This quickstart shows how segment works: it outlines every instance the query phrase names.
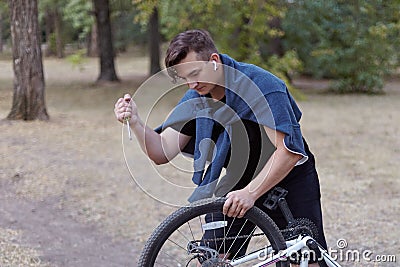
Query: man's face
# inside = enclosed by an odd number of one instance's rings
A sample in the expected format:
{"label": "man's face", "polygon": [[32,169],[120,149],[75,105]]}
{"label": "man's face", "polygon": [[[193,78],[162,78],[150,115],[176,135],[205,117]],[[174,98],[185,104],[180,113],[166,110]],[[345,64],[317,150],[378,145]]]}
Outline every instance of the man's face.
{"label": "man's face", "polygon": [[210,61],[199,61],[199,56],[193,51],[188,53],[186,57],[179,64],[174,67],[176,71],[178,76],[184,80],[185,80],[189,87],[190,88],[195,90],[201,95],[205,95],[212,92],[219,83],[220,79],[219,76],[221,75],[219,71],[215,71],[214,64]]}

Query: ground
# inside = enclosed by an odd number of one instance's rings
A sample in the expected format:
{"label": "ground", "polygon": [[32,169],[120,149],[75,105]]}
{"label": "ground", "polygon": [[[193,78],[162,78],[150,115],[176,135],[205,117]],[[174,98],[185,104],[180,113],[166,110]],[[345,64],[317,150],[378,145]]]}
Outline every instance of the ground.
{"label": "ground", "polygon": [[[151,183],[152,172],[144,167],[145,157],[135,142],[130,142],[121,136],[122,126],[114,119],[113,108],[116,99],[126,92],[134,93],[141,83],[146,80],[147,58],[124,55],[117,58],[117,71],[123,82],[116,85],[93,85],[97,75],[97,59],[87,59],[80,68],[75,68],[64,60],[46,59],[44,63],[46,76],[46,102],[51,119],[47,122],[0,121],[0,266],[135,266],[141,249],[146,239],[157,224],[176,207],[164,204],[177,196],[175,191],[153,186],[156,190],[149,195],[141,189],[143,180],[138,184],[133,181],[129,171],[145,175]],[[302,125],[304,134],[316,156],[321,185],[325,230],[329,246],[343,266],[398,266],[398,262],[375,262],[367,260],[394,255],[400,262],[400,230],[398,226],[400,199],[400,184],[398,163],[400,159],[400,115],[398,108],[400,101],[400,81],[389,80],[382,95],[338,95],[325,93],[327,82],[296,78],[295,84],[306,93],[307,100],[299,103],[303,112]],[[12,66],[10,60],[4,59],[0,61],[0,119],[5,118],[10,110],[12,97]],[[167,103],[161,103],[152,118],[155,124],[163,119],[174,102],[170,99]],[[142,90],[142,99],[145,103],[150,101],[157,90]],[[360,252],[360,259],[347,259],[350,250]],[[338,246],[343,245],[344,239],[348,246],[339,250]],[[123,146],[126,153],[129,170],[125,162]],[[179,94],[172,94],[171,99],[176,100]]]}

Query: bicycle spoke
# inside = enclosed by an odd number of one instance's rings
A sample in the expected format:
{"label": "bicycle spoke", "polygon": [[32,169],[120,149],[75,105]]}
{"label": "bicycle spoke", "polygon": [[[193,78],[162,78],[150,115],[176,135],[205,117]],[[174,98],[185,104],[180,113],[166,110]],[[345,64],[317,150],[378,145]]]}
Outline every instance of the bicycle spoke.
{"label": "bicycle spoke", "polygon": [[[214,246],[216,249],[217,245],[216,237],[217,239],[216,235],[216,231],[214,228],[213,232],[214,236]],[[212,214],[212,222],[214,222],[214,214]]]}
{"label": "bicycle spoke", "polygon": [[187,224],[189,228],[190,232],[192,236],[193,241],[195,239],[194,236],[192,229],[190,225],[190,221],[188,221]]}
{"label": "bicycle spoke", "polygon": [[[180,229],[177,229],[177,231],[182,237],[188,241],[190,241],[190,239],[185,235],[187,234],[182,233]],[[193,239],[194,239],[193,233],[192,235]]]}
{"label": "bicycle spoke", "polygon": [[[202,225],[203,225],[203,224],[201,220],[201,216],[198,216],[199,220],[199,224]],[[201,227],[202,235],[204,235],[204,231],[205,232],[203,228],[204,227]]]}
{"label": "bicycle spoke", "polygon": [[[143,250],[139,264],[140,267],[154,266],[185,267],[197,267],[200,263],[206,266],[228,266],[229,262],[235,265],[243,266],[253,266],[258,257],[265,247],[271,244],[275,249],[280,250],[285,248],[284,240],[276,226],[272,222],[270,218],[265,214],[254,208],[247,213],[244,219],[230,218],[220,213],[225,200],[221,199],[214,202],[206,202],[190,209],[182,209],[169,216],[167,223],[162,224],[156,229]],[[284,261],[276,266],[283,267],[289,266]],[[242,254],[246,248],[246,253]]]}
{"label": "bicycle spoke", "polygon": [[[237,239],[237,238],[240,234],[243,229],[245,224],[246,224],[248,220],[246,218],[246,220],[241,227],[238,233],[230,246],[228,250],[224,256],[223,260],[225,260]],[[232,225],[233,225],[236,218],[234,218],[231,224]]]}
{"label": "bicycle spoke", "polygon": [[[221,254],[220,251],[221,247],[224,246],[224,252],[223,254],[227,255],[226,246],[226,238],[227,238],[229,233],[230,233],[231,228],[235,220],[235,218],[233,218],[233,220],[229,226],[228,230],[229,231],[225,232],[226,227],[224,227],[224,231],[223,242],[220,246],[217,251]],[[224,215],[224,221],[226,221],[226,217],[225,216],[227,215]]]}
{"label": "bicycle spoke", "polygon": [[185,251],[186,251],[188,250],[184,247],[176,243],[176,242],[169,239],[167,240],[174,244],[178,247]]}
{"label": "bicycle spoke", "polygon": [[[223,244],[224,250],[223,249],[224,253],[225,255],[226,249],[226,244],[225,242],[227,234],[226,231],[226,227],[223,227],[224,231],[224,240],[222,244]],[[226,221],[226,216],[224,213],[223,219],[224,217],[224,221]],[[220,247],[218,250],[219,253],[220,249]]]}
{"label": "bicycle spoke", "polygon": [[[165,257],[158,257],[160,258],[156,260],[155,264],[156,264],[159,266],[166,266],[171,267],[171,263],[175,262],[176,263],[180,266],[187,261],[186,260],[181,258],[180,260],[177,259],[177,255],[171,255],[168,253],[164,251],[161,251],[160,254],[167,256]],[[165,263],[161,262],[162,261],[167,261],[167,259],[171,260]]]}
{"label": "bicycle spoke", "polygon": [[252,231],[250,235],[249,234],[244,242],[243,241],[239,249],[235,254],[233,257],[233,258],[237,258],[236,257],[240,251],[246,243],[248,240],[249,242],[249,238],[253,236],[254,231],[256,230],[256,226],[255,226]]}

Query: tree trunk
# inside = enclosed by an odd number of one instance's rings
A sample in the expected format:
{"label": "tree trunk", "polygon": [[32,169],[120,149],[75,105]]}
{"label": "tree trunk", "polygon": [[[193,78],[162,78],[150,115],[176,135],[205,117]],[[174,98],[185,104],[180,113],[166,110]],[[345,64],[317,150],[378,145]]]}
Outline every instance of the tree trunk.
{"label": "tree trunk", "polygon": [[54,31],[54,22],[53,24],[54,19],[53,15],[50,9],[46,9],[45,14],[45,28],[46,44],[46,48],[44,52],[45,56],[47,57],[55,55],[54,47],[53,47],[51,39],[52,39],[52,34]]}
{"label": "tree trunk", "polygon": [[87,38],[87,56],[90,57],[96,57],[99,55],[98,50],[97,30],[96,23],[93,23],[90,34],[89,35]]}
{"label": "tree trunk", "polygon": [[58,9],[59,8],[55,8],[54,11],[54,30],[56,45],[56,56],[59,58],[63,58],[64,56],[64,47],[62,37],[62,18]]}
{"label": "tree trunk", "polygon": [[[284,50],[282,42],[282,39],[279,37],[275,37],[271,39],[268,46],[268,52],[273,55],[277,55],[281,58],[284,54]],[[281,23],[281,19],[278,17],[274,17],[269,23],[269,27],[272,29],[282,30]]]}
{"label": "tree trunk", "polygon": [[3,23],[3,17],[1,9],[0,12],[0,53],[4,52],[3,51],[3,35],[2,31]]}
{"label": "tree trunk", "polygon": [[160,63],[160,42],[159,23],[158,8],[154,6],[153,12],[150,18],[149,25],[149,36],[150,58],[150,75],[153,75],[157,73],[161,70]]}
{"label": "tree trunk", "polygon": [[36,119],[45,120],[49,119],[46,108],[45,101],[45,85],[43,72],[42,55],[40,45],[40,34],[38,24],[38,11],[37,0],[9,0],[11,19],[11,32],[13,47],[14,91],[12,107],[7,119],[32,120]]}
{"label": "tree trunk", "polygon": [[45,21],[45,28],[47,48],[45,52],[45,56],[56,56],[59,58],[64,58],[64,47],[62,37],[62,19],[59,12],[58,7],[54,7],[50,9],[46,9],[45,14],[46,14]]}
{"label": "tree trunk", "polygon": [[110,18],[109,0],[94,0],[95,13],[96,17],[97,27],[97,33],[100,57],[100,74],[96,82],[107,81],[119,81],[115,71],[114,58],[114,53],[112,37]]}

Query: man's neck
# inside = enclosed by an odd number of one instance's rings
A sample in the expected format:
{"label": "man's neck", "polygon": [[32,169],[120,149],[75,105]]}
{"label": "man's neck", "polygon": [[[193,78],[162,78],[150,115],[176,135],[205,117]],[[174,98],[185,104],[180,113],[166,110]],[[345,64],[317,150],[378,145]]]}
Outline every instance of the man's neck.
{"label": "man's neck", "polygon": [[225,95],[225,88],[221,86],[217,86],[211,91],[213,92],[210,92],[211,97],[216,100],[221,100]]}

